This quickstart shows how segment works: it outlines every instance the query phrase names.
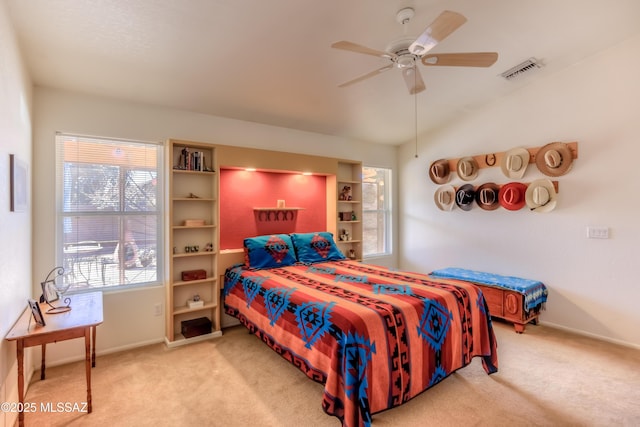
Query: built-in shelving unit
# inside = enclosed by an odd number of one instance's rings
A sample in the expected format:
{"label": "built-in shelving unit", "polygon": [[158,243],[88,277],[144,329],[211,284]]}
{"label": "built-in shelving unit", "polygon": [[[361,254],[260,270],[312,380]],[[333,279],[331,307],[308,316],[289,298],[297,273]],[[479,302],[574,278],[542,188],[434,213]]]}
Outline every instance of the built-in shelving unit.
{"label": "built-in shelving unit", "polygon": [[[216,150],[214,146],[206,144],[186,141],[170,140],[168,146],[170,204],[169,209],[169,280],[166,297],[167,311],[165,340],[168,346],[176,346],[214,337],[221,336],[220,311],[220,284],[217,270],[218,242],[218,207],[217,203],[218,185],[216,168]],[[204,317],[208,318],[212,325],[211,332],[186,339],[182,334],[182,322]],[[204,277],[196,276],[195,280],[183,280],[183,272],[204,270]],[[201,306],[196,308],[189,308],[187,300],[193,300],[196,295],[205,303]]]}
{"label": "built-in shelving unit", "polygon": [[348,161],[338,161],[338,170],[336,179],[337,185],[337,231],[335,239],[339,247],[344,255],[352,259],[362,260],[362,237],[363,229],[362,216],[363,212],[362,201],[362,162]]}

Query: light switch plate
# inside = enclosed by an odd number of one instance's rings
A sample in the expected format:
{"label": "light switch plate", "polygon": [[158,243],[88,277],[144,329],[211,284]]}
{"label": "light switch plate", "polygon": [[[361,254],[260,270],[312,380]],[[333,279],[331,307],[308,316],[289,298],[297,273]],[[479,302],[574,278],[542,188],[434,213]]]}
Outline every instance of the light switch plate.
{"label": "light switch plate", "polygon": [[596,226],[587,226],[587,238],[594,239],[608,239],[609,237],[609,229],[608,227]]}

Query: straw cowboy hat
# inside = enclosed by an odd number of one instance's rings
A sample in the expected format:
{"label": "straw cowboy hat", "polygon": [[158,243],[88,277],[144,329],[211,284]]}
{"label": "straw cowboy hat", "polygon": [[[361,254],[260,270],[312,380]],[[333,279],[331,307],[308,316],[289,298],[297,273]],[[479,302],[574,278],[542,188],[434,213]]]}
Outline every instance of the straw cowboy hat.
{"label": "straw cowboy hat", "polygon": [[479,168],[477,161],[472,157],[463,157],[458,160],[457,165],[457,173],[460,178],[465,181],[471,181],[476,178],[478,174]]}
{"label": "straw cowboy hat", "polygon": [[535,156],[536,167],[544,174],[548,176],[555,177],[561,176],[568,172],[572,165],[573,155],[568,145],[561,142],[552,142],[540,148]]}
{"label": "straw cowboy hat", "polygon": [[519,147],[507,151],[502,158],[501,164],[501,168],[504,175],[513,179],[519,179],[523,177],[530,161],[530,152],[524,148]]}
{"label": "straw cowboy hat", "polygon": [[454,187],[450,185],[444,185],[437,189],[434,195],[434,200],[437,207],[441,210],[446,211],[450,211],[453,207],[456,197],[456,192]]}
{"label": "straw cowboy hat", "polygon": [[449,161],[445,159],[441,159],[433,162],[429,169],[429,174],[430,178],[434,183],[439,184],[446,184],[449,180],[450,174]]}
{"label": "straw cowboy hat", "polygon": [[482,209],[491,211],[496,209],[500,206],[499,199],[499,191],[500,189],[498,185],[494,183],[485,183],[476,189],[475,198],[477,203]]}
{"label": "straw cowboy hat", "polygon": [[458,189],[456,193],[456,202],[457,206],[466,211],[471,210],[473,201],[475,200],[475,191],[473,185],[469,184],[465,184]]}
{"label": "straw cowboy hat", "polygon": [[525,198],[527,187],[525,184],[518,182],[511,182],[506,184],[505,184],[500,188],[499,195],[499,202],[501,206],[508,210],[514,211],[519,210],[524,206],[526,202]]}
{"label": "straw cowboy hat", "polygon": [[549,212],[555,208],[557,200],[557,196],[555,188],[552,182],[547,179],[540,179],[533,182],[529,185],[525,194],[525,200],[528,207],[535,212]]}

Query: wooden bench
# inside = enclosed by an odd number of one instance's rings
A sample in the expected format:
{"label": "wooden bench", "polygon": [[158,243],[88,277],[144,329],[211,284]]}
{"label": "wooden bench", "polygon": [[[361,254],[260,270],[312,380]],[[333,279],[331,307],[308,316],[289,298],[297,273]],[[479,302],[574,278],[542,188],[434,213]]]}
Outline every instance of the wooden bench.
{"label": "wooden bench", "polygon": [[482,290],[490,312],[491,316],[503,319],[507,321],[512,322],[517,333],[523,333],[527,323],[533,323],[534,325],[538,323],[539,308],[526,311],[524,308],[524,294],[507,289],[475,283],[474,284]]}
{"label": "wooden bench", "polygon": [[[458,280],[472,283],[481,289],[485,298],[491,316],[512,322],[517,333],[523,333],[528,323],[537,324],[542,305],[546,298],[547,291],[542,283],[523,279],[454,268],[438,270],[431,273],[433,278],[438,279]],[[534,288],[534,292],[542,293],[541,302],[528,309],[525,300],[528,290],[516,290],[506,284],[515,282],[529,283]],[[478,280],[474,280],[475,274],[489,276],[491,284],[481,283],[482,279],[479,275]],[[505,287],[500,285],[505,282]]]}

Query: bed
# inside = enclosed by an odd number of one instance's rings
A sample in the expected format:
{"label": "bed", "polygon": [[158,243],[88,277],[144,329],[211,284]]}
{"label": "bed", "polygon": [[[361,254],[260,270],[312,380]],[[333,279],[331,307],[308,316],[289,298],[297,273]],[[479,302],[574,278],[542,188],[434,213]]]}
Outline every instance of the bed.
{"label": "bed", "polygon": [[372,421],[372,414],[401,405],[470,363],[474,357],[480,357],[485,371],[490,374],[498,370],[496,342],[485,300],[479,288],[469,283],[442,283],[423,274],[395,271],[346,259],[337,248],[330,232],[262,236],[245,240],[245,263],[227,268],[224,281],[224,311],[235,318],[270,347],[312,379],[324,385],[323,410],[328,414],[338,417],[345,427],[368,426]]}

